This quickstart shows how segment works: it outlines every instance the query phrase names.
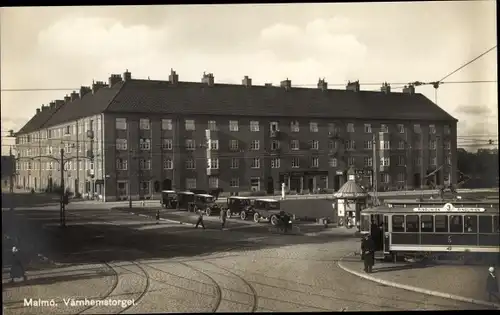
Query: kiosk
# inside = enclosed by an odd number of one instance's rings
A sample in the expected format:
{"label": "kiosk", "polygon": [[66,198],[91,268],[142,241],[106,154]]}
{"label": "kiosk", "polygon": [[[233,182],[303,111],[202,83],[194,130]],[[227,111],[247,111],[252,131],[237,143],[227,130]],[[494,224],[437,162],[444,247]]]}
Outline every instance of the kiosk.
{"label": "kiosk", "polygon": [[356,183],[356,178],[354,169],[352,167],[347,171],[348,180],[334,195],[334,206],[337,210],[338,220],[338,225],[350,228],[357,226],[359,231],[359,223],[361,210],[366,209],[369,196],[367,192]]}

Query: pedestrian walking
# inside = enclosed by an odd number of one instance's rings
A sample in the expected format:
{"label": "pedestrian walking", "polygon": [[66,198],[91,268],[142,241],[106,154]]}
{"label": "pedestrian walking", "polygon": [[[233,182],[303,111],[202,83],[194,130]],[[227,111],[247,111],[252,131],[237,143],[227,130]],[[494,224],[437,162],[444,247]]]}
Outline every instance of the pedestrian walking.
{"label": "pedestrian walking", "polygon": [[490,266],[488,275],[487,284],[488,299],[491,303],[493,297],[494,298],[498,301],[500,301],[500,299],[498,293],[499,293],[498,280],[495,273],[495,268]]}
{"label": "pedestrian walking", "polygon": [[220,214],[221,225],[221,229],[222,231],[225,227],[227,218],[227,210],[225,209],[221,209]]}
{"label": "pedestrian walking", "polygon": [[203,214],[204,214],[202,209],[198,209],[198,218],[197,222],[195,226],[195,228],[199,228],[198,227],[201,223],[202,228],[205,229],[203,218]]}
{"label": "pedestrian walking", "polygon": [[156,224],[159,224],[160,216],[160,210],[157,210],[156,215]]}
{"label": "pedestrian walking", "polygon": [[17,278],[21,278],[22,277],[24,281],[28,280],[25,274],[25,270],[22,261],[21,256],[18,249],[14,246],[12,249],[12,262],[10,271],[11,283]]}
{"label": "pedestrian walking", "polygon": [[362,258],[364,262],[364,271],[367,273],[372,273],[372,269],[374,264],[375,245],[371,235],[367,234],[369,235],[366,235],[361,244]]}

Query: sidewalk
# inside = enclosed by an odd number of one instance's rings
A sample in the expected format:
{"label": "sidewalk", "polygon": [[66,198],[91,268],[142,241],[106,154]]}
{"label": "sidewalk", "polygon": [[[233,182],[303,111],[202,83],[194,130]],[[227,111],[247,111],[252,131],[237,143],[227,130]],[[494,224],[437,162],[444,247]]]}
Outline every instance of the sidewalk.
{"label": "sidewalk", "polygon": [[376,262],[372,274],[366,274],[363,270],[363,263],[360,256],[345,257],[338,263],[341,268],[348,272],[372,281],[385,285],[422,293],[430,295],[443,297],[455,300],[477,304],[491,309],[500,308],[500,301],[493,303],[488,302],[488,295],[486,291],[487,267],[481,266],[433,265],[426,266],[409,263],[392,263]]}

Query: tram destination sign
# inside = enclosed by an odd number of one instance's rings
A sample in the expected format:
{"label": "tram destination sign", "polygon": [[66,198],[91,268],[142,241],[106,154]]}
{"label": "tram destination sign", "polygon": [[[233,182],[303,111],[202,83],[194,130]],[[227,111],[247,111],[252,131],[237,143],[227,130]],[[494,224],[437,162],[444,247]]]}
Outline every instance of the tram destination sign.
{"label": "tram destination sign", "polygon": [[424,207],[414,208],[413,211],[416,212],[484,212],[485,208],[460,207],[458,208],[449,203],[448,203],[442,207]]}

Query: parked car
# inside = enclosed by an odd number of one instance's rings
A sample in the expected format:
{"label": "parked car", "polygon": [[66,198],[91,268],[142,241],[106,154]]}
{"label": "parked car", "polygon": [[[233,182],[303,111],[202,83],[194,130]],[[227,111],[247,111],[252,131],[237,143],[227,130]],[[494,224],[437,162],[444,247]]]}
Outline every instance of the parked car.
{"label": "parked car", "polygon": [[193,192],[189,192],[185,191],[186,192],[177,192],[177,209],[190,211],[194,209],[194,205],[195,195]]}
{"label": "parked car", "polygon": [[171,190],[163,190],[161,193],[161,197],[160,202],[163,208],[170,209],[176,209],[178,201],[177,200],[177,194],[175,191]]}
{"label": "parked car", "polygon": [[252,217],[254,215],[253,206],[253,199],[248,197],[232,196],[227,198],[227,207],[228,209],[227,214],[228,218],[234,215],[239,215],[242,220],[246,220],[248,217]]}
{"label": "parked car", "polygon": [[215,202],[215,197],[211,195],[207,194],[197,194],[195,195],[194,196],[194,208],[196,212],[199,208],[200,209],[204,210],[207,216],[211,216],[213,214],[220,214],[220,212],[222,208],[223,207]]}
{"label": "parked car", "polygon": [[[279,225],[279,219],[281,210],[280,205],[280,201],[272,199],[255,199],[253,204],[254,218],[254,222],[259,223],[263,219],[268,220],[274,226]],[[291,218],[293,215],[288,213]]]}

